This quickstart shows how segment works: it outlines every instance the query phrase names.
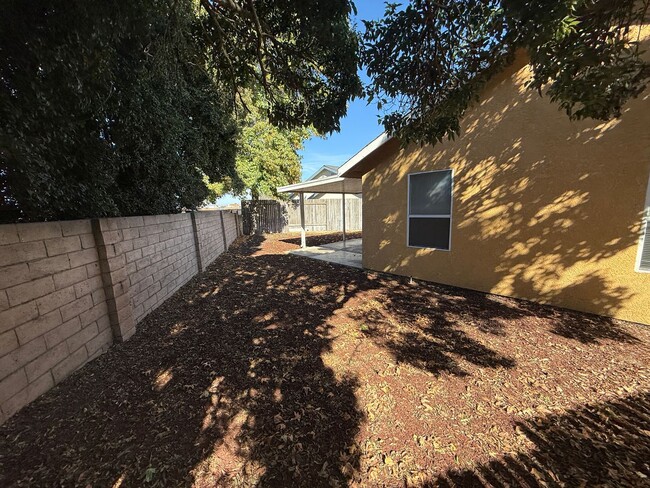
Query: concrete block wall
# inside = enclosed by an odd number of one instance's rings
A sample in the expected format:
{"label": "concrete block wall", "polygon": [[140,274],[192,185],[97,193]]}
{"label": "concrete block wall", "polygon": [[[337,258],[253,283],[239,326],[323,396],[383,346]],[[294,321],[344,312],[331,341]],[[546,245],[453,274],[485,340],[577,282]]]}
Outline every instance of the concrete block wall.
{"label": "concrete block wall", "polygon": [[113,340],[98,254],[90,220],[76,221],[39,223],[0,226],[0,421],[10,416],[23,406],[62,380],[70,373],[108,348]]}
{"label": "concrete block wall", "polygon": [[[129,290],[135,323],[139,322],[200,271],[197,264],[197,253],[195,247],[195,241],[190,214],[165,215],[106,219],[115,233],[116,244],[121,247],[129,280]],[[209,236],[204,237],[209,241]]]}
{"label": "concrete block wall", "polygon": [[241,234],[241,218],[230,212],[211,211],[182,214],[20,224],[0,225],[0,424],[20,409],[85,364],[107,350],[114,341],[128,340],[136,331],[138,322],[213,261]]}
{"label": "concrete block wall", "polygon": [[[227,235],[223,230],[226,225],[225,219],[223,229],[221,222],[225,212],[219,212],[219,216],[215,215],[211,212],[197,212],[195,216],[198,239],[199,246],[202,259],[201,266],[203,270],[210,264],[228,247],[223,238]],[[206,238],[209,236],[214,236],[214,238]],[[233,215],[229,213],[226,215]]]}
{"label": "concrete block wall", "polygon": [[239,225],[240,220],[239,215],[234,213],[229,212],[227,213],[223,213],[224,224],[226,236],[226,245],[228,248],[241,233],[240,224]]}

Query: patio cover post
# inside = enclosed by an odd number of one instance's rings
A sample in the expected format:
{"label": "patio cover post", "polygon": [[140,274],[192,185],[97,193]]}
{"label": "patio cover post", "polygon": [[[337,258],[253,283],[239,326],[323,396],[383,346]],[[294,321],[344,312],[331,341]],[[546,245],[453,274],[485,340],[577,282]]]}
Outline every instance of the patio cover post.
{"label": "patio cover post", "polygon": [[300,204],[299,202],[300,209],[301,231],[301,248],[306,248],[306,234],[305,215],[304,196],[304,192],[300,192]]}
{"label": "patio cover post", "polygon": [[346,237],[346,220],[345,209],[346,211],[345,204],[345,194],[343,191],[341,200],[342,202],[342,231],[343,243],[343,247],[345,247]]}

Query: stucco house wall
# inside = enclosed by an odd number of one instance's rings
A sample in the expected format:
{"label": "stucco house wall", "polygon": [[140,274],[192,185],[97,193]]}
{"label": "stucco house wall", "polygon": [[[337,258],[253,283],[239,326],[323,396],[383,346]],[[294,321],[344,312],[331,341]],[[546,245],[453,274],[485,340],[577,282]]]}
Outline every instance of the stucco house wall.
{"label": "stucco house wall", "polygon": [[[401,146],[392,140],[371,155],[374,168],[363,176],[363,263],[366,268],[488,292],[527,299],[593,313],[650,324],[650,274],[634,271],[650,172],[650,89],[626,105],[622,118],[605,123],[594,121],[571,122],[555,104],[524,87],[531,73],[522,58],[487,86],[480,102],[465,116],[461,138],[434,146]],[[453,207],[450,251],[407,248],[407,177],[408,173],[453,168]]]}

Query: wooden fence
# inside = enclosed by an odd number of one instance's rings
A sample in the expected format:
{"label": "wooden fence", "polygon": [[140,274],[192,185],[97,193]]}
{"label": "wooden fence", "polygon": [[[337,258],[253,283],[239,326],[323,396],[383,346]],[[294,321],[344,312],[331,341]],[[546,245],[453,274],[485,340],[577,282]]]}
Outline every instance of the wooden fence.
{"label": "wooden fence", "polygon": [[287,205],[282,202],[271,200],[242,200],[242,213],[243,233],[249,235],[256,233],[276,233],[283,232],[288,224],[288,218]]}
{"label": "wooden fence", "polygon": [[[273,233],[299,231],[301,227],[300,218],[300,208],[298,203],[291,202],[287,203],[273,200],[260,200],[256,201],[242,201],[243,230],[245,234],[260,233]],[[342,231],[341,204],[340,199],[305,200],[305,222],[307,231]],[[359,198],[348,197],[345,202],[346,212],[346,230],[362,230],[362,202]]]}

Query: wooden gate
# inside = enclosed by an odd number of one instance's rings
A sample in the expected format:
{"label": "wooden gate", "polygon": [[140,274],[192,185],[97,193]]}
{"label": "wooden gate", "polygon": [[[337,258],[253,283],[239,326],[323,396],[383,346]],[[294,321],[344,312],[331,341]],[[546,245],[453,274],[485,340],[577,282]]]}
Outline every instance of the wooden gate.
{"label": "wooden gate", "polygon": [[273,200],[250,200],[248,201],[242,201],[242,208],[243,230],[244,234],[249,235],[256,233],[275,233],[284,232],[288,224],[287,207],[285,203]]}

